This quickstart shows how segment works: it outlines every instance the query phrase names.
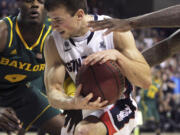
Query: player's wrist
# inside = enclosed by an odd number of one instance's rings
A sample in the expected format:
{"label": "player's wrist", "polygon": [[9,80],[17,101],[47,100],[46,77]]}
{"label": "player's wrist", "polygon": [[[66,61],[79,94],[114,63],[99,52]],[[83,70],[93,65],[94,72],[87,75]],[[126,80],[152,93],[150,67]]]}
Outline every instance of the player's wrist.
{"label": "player's wrist", "polygon": [[116,63],[118,61],[122,61],[123,57],[123,56],[117,49],[115,54],[116,58]]}
{"label": "player's wrist", "polygon": [[75,97],[71,97],[69,100],[69,104],[71,105],[72,110],[78,110],[82,109],[79,104],[77,104]]}
{"label": "player's wrist", "polygon": [[139,27],[138,21],[136,17],[133,17],[125,20],[128,22],[130,29],[130,30],[135,29]]}

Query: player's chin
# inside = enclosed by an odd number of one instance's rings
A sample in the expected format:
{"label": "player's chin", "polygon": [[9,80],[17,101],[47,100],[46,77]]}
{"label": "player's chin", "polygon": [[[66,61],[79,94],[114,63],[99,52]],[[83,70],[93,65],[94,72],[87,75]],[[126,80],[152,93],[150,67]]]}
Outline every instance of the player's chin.
{"label": "player's chin", "polygon": [[64,32],[63,34],[60,34],[62,38],[67,39],[71,38],[70,37],[69,35]]}
{"label": "player's chin", "polygon": [[34,24],[40,24],[41,22],[42,21],[38,18],[29,18],[28,21],[29,23]]}

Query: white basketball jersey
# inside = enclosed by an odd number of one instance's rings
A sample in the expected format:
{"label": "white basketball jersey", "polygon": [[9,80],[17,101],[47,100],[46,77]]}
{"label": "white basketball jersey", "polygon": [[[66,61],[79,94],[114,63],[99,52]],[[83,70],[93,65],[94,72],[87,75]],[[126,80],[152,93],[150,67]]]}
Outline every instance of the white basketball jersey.
{"label": "white basketball jersey", "polygon": [[[65,64],[66,68],[69,73],[69,74],[73,80],[74,81],[79,68],[81,67],[83,60],[84,59],[89,55],[96,52],[104,50],[112,49],[114,48],[113,37],[113,33],[111,33],[105,36],[103,36],[103,32],[104,34],[105,30],[99,30],[101,31],[92,32],[88,31],[86,34],[81,37],[79,37],[71,38],[67,40],[63,39],[59,33],[60,32],[54,31],[52,32],[57,49],[60,57],[63,61]],[[107,16],[100,16],[94,15],[95,20],[102,20],[105,18],[107,18]]]}

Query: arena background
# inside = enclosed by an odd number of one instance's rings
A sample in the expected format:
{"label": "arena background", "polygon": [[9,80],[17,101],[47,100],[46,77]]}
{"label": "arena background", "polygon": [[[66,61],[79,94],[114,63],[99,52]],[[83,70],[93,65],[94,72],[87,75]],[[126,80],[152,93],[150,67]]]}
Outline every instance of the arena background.
{"label": "arena background", "polygon": [[[162,82],[163,100],[167,108],[162,108],[161,104],[157,104],[157,109],[160,114],[160,122],[161,134],[166,135],[180,135],[180,53],[176,55],[155,67],[159,70]],[[94,14],[94,13],[110,15],[110,16],[118,18],[125,18],[135,16],[154,11],[167,7],[178,4],[180,4],[180,0],[88,0],[89,13]],[[142,51],[144,49],[153,46],[157,42],[165,38],[171,34],[179,28],[167,29],[161,29],[149,29],[137,30],[133,31],[136,42],[138,49]],[[0,18],[11,15],[14,15],[18,13],[17,4],[16,6],[15,0],[0,0]],[[132,133],[138,135],[138,134],[145,135],[155,135],[154,131],[155,127],[150,123],[146,125],[139,125],[140,131]],[[138,102],[142,99],[138,88],[136,88],[137,91],[135,95],[136,101]],[[36,134],[36,129],[32,128],[28,135],[33,134],[32,135]],[[6,133],[0,132],[0,135],[4,135]]]}

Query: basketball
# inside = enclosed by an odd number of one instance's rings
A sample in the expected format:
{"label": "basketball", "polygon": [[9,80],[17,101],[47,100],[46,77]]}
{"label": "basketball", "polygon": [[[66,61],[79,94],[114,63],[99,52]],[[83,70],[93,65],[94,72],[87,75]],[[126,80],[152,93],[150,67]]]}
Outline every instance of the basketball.
{"label": "basketball", "polygon": [[98,97],[101,97],[102,101],[107,100],[109,101],[108,104],[112,104],[113,103],[118,99],[120,95],[123,91],[125,86],[125,77],[121,74],[119,66],[116,62],[112,61],[108,61],[107,63],[101,64],[98,63],[92,66],[84,66],[84,65],[80,68],[76,77],[76,86],[80,85],[78,84],[82,84],[82,86],[81,95],[84,96],[88,95],[89,93],[93,93],[93,97],[91,101],[95,101]]}

